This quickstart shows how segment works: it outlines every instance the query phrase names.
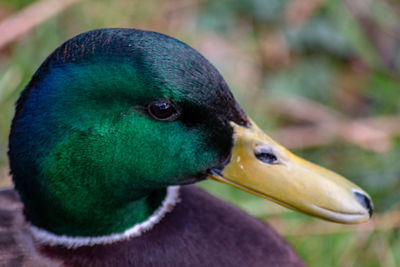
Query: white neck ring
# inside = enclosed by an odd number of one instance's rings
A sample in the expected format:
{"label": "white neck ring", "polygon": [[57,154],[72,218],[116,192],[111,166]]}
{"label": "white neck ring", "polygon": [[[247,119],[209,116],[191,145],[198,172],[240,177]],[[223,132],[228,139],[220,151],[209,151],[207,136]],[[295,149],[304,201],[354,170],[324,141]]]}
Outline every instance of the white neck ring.
{"label": "white neck ring", "polygon": [[35,240],[42,244],[53,246],[63,246],[69,248],[76,248],[84,246],[89,246],[109,244],[128,239],[140,236],[143,233],[152,229],[168,212],[172,211],[176,204],[180,201],[179,196],[179,186],[169,186],[167,189],[167,194],[161,205],[148,219],[129,228],[123,232],[104,236],[90,237],[72,237],[64,235],[57,235],[46,230],[37,227],[33,225],[28,226]]}

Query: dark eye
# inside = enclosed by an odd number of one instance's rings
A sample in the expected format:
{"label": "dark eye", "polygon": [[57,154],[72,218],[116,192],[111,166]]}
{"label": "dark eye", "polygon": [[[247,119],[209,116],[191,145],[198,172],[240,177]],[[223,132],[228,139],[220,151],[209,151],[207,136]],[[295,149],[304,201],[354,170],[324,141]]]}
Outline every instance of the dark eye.
{"label": "dark eye", "polygon": [[262,148],[255,152],[255,156],[261,161],[265,163],[271,164],[275,164],[279,163],[277,156],[270,150],[269,150]]}
{"label": "dark eye", "polygon": [[180,114],[174,104],[168,101],[157,101],[150,103],[148,106],[148,112],[154,119],[164,121],[170,121],[174,120],[178,118]]}

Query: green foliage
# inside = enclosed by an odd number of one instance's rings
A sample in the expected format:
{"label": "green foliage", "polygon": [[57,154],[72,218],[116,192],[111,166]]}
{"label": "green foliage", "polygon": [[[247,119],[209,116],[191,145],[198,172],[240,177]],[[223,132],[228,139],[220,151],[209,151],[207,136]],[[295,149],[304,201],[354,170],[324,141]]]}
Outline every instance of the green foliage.
{"label": "green foliage", "polygon": [[32,3],[36,2],[38,0],[2,0],[0,3],[1,5],[6,6],[10,8],[19,9],[21,9]]}
{"label": "green foliage", "polygon": [[326,53],[339,59],[348,57],[352,54],[352,50],[348,41],[343,34],[338,28],[336,24],[328,17],[320,15],[312,19],[305,25],[301,27],[291,28],[286,31],[287,40],[294,52],[303,53],[312,53],[319,54]]}
{"label": "green foliage", "polygon": [[[224,33],[235,31],[235,27],[238,27],[240,23],[238,19],[250,20],[248,21],[254,20],[260,23],[265,23],[272,24],[277,23],[281,20],[283,12],[287,2],[287,0],[252,0],[248,1],[236,0],[224,0],[220,1],[206,1],[203,6],[200,7],[199,18],[199,26],[214,31],[218,31]],[[268,8],[264,7],[268,6]]]}
{"label": "green foliage", "polygon": [[276,73],[271,77],[266,77],[263,87],[271,96],[277,95],[281,97],[296,96],[308,98],[325,104],[330,104],[333,100],[333,93],[335,82],[335,71],[331,63],[323,57],[311,57],[306,61],[302,61],[297,64],[294,64],[289,68]]}
{"label": "green foliage", "polygon": [[370,105],[371,113],[378,114],[400,114],[400,92],[399,88],[400,82],[400,77],[398,76],[388,75],[387,73],[381,72],[376,71],[370,75],[368,83],[366,87],[366,95],[370,100],[371,104]]}

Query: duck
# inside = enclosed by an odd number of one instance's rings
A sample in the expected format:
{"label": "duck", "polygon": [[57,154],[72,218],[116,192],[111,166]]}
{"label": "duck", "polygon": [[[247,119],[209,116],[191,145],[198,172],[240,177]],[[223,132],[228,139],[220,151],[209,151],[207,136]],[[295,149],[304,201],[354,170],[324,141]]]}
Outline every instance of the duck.
{"label": "duck", "polygon": [[373,206],[371,198],[364,190],[338,174],[297,157],[267,135],[249,118],[236,101],[223,77],[209,61],[189,45],[161,33],[128,28],[109,28],[94,30],[80,34],[68,40],[47,57],[32,77],[17,101],[9,138],[9,162],[14,188],[5,188],[0,193],[0,266],[306,266],[304,262],[280,235],[269,226],[238,208],[211,195],[193,184],[206,179],[224,183],[306,214],[339,223],[359,223],[367,221],[372,216]]}

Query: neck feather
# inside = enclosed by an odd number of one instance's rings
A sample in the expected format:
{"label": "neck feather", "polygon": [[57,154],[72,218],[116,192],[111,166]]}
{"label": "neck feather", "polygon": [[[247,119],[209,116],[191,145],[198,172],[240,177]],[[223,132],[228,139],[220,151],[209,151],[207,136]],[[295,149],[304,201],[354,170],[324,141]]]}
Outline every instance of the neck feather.
{"label": "neck feather", "polygon": [[44,245],[57,246],[63,246],[69,248],[76,248],[85,246],[89,246],[109,244],[140,236],[143,232],[151,230],[168,212],[170,212],[179,201],[179,186],[169,186],[167,189],[167,194],[160,207],[155,210],[153,214],[144,221],[136,224],[130,227],[121,233],[114,233],[109,235],[88,237],[83,237],[75,236],[73,237],[65,235],[58,235],[37,227],[34,225],[30,225],[31,232],[35,240]]}

